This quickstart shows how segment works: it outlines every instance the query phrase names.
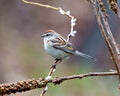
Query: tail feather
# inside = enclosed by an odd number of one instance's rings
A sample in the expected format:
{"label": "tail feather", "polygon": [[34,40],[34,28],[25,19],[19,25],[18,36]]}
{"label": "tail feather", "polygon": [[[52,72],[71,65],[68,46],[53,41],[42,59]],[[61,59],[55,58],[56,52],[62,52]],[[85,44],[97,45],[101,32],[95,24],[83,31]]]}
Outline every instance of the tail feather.
{"label": "tail feather", "polygon": [[82,53],[78,51],[75,52],[76,54],[77,55],[85,58],[95,61],[97,60],[93,57],[86,54]]}

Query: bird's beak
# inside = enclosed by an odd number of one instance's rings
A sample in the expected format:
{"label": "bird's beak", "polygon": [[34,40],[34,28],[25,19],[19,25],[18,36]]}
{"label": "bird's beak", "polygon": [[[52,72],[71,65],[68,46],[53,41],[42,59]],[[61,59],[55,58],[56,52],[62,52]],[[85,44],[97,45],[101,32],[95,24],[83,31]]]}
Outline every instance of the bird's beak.
{"label": "bird's beak", "polygon": [[45,34],[42,34],[41,37],[45,37]]}

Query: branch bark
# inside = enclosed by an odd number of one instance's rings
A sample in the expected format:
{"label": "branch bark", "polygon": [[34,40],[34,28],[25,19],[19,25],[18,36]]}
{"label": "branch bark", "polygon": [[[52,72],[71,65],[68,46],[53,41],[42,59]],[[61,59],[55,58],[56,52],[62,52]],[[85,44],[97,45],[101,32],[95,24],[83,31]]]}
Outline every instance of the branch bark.
{"label": "branch bark", "polygon": [[16,83],[6,84],[1,84],[0,87],[0,96],[7,94],[12,94],[12,93],[14,94],[18,92],[23,92],[39,88],[43,88],[45,87],[47,83],[53,83],[54,85],[62,83],[64,81],[79,78],[77,79],[81,79],[85,77],[100,76],[109,76],[114,75],[112,76],[118,75],[117,71],[113,71],[111,72],[91,72],[83,74],[76,75],[63,77],[57,77],[47,80],[41,78],[37,80],[33,79],[24,81],[20,81]]}
{"label": "branch bark", "polygon": [[118,15],[118,16],[120,20],[120,9],[117,3],[117,0],[108,0],[108,3],[111,9],[114,13]]}

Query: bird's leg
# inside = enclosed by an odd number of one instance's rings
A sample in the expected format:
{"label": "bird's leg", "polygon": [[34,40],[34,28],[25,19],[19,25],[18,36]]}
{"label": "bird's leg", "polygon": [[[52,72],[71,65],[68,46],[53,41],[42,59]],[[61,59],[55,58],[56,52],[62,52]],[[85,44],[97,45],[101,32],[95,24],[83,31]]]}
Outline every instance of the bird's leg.
{"label": "bird's leg", "polygon": [[51,76],[52,74],[56,69],[56,65],[63,60],[59,59],[55,59],[55,63],[53,64],[52,65],[49,73],[48,76]]}
{"label": "bird's leg", "polygon": [[56,69],[56,64],[60,63],[62,60],[63,59],[55,59],[55,63],[53,64],[52,64],[51,68],[54,67],[52,68]]}

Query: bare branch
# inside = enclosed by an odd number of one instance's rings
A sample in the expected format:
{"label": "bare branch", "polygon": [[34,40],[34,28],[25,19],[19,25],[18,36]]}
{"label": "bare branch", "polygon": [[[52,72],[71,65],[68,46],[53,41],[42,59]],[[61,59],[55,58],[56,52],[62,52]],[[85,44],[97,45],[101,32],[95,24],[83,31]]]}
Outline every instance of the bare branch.
{"label": "bare branch", "polygon": [[[56,65],[60,62],[62,61],[58,59],[55,59],[55,64],[52,65],[49,72],[47,78],[46,76],[45,80],[48,81],[52,78],[52,74],[54,73],[54,70],[56,70]],[[48,88],[47,87],[47,82],[43,89],[40,95],[41,96],[43,96],[46,92]]]}
{"label": "bare branch", "polygon": [[30,1],[25,0],[21,0],[25,3],[28,4],[30,4],[43,7],[49,8],[55,10],[59,11],[59,8],[54,7],[52,6],[39,3]]}
{"label": "bare branch", "polygon": [[23,92],[39,88],[45,88],[46,84],[48,83],[52,83],[56,85],[57,84],[59,84],[63,82],[64,81],[78,78],[81,79],[85,77],[100,76],[113,76],[118,75],[117,72],[118,71],[114,71],[110,72],[91,72],[83,74],[76,75],[63,77],[57,77],[52,79],[52,78],[48,80],[44,79],[41,78],[37,80],[33,79],[24,81],[20,81],[16,83],[6,84],[1,84],[0,87],[0,96],[7,94],[12,94],[12,93],[14,94],[18,92]]}
{"label": "bare branch", "polygon": [[[117,46],[117,44],[113,36],[108,23],[105,13],[105,10],[102,10],[105,8],[103,4],[101,0],[90,0],[90,2],[94,10],[97,20],[99,26],[101,31],[101,33],[106,43],[111,56],[113,62],[119,75],[119,80],[120,78],[120,66],[118,61],[119,57],[119,52],[120,54],[119,49]],[[114,49],[115,47],[115,51],[114,53]],[[102,7],[101,4],[101,2],[102,3]],[[117,57],[116,55],[117,52]],[[104,27],[105,25],[105,29]],[[112,41],[112,45],[111,44]],[[113,47],[111,46],[113,45]]]}
{"label": "bare branch", "polygon": [[[108,23],[108,18],[106,18],[106,14],[107,14],[104,10],[106,10],[103,3],[102,0],[97,0],[98,3],[100,4],[98,6],[99,7],[99,13],[100,13],[100,15],[102,17],[102,20],[103,20],[105,27],[107,31],[106,32],[108,34],[108,36],[111,42],[111,41],[115,48],[115,51],[116,51],[117,55],[120,55],[120,52],[118,47],[116,41],[115,41],[114,37],[111,31],[111,30]],[[102,3],[102,6],[101,6],[101,3]],[[106,14],[103,13],[106,13]],[[101,10],[100,9],[101,9]],[[104,9],[104,10],[103,9]]]}
{"label": "bare branch", "polygon": [[118,71],[114,71],[110,72],[91,72],[83,74],[76,75],[63,77],[55,78],[51,81],[55,84],[59,84],[63,81],[69,80],[77,78],[81,79],[85,77],[99,76],[107,76],[114,75],[118,75],[117,72]]}
{"label": "bare branch", "polygon": [[48,8],[54,10],[58,11],[59,12],[63,15],[65,15],[71,19],[70,23],[71,22],[70,32],[67,37],[67,40],[68,42],[73,35],[74,37],[77,32],[78,31],[74,31],[74,27],[76,24],[76,18],[75,20],[74,15],[73,17],[70,13],[70,11],[65,11],[60,7],[55,7],[48,5],[35,2],[24,0],[22,0],[23,2],[27,4],[31,4],[37,6]]}

